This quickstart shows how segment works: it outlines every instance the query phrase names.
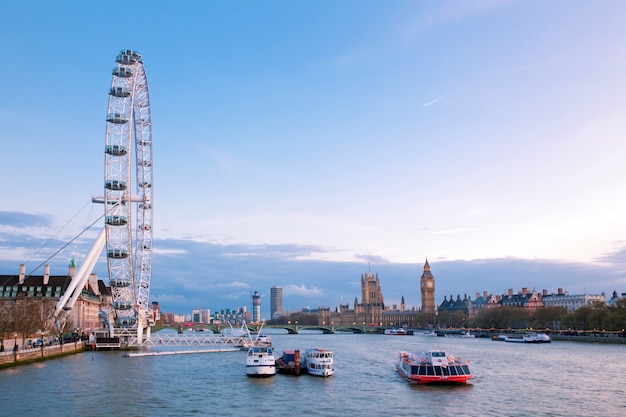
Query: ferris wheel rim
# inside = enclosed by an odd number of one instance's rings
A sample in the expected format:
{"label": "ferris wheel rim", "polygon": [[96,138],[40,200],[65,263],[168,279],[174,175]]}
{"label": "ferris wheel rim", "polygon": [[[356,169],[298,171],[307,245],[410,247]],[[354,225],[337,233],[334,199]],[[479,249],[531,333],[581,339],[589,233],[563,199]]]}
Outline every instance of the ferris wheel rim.
{"label": "ferris wheel rim", "polygon": [[[112,305],[116,318],[115,328],[133,328],[143,323],[143,313],[149,310],[149,295],[152,270],[153,186],[152,133],[151,112],[147,79],[141,55],[133,50],[122,50],[116,58],[117,65],[113,69],[106,120],[104,201],[105,209],[106,248],[107,266],[113,298]],[[136,211],[131,210],[134,203]]]}

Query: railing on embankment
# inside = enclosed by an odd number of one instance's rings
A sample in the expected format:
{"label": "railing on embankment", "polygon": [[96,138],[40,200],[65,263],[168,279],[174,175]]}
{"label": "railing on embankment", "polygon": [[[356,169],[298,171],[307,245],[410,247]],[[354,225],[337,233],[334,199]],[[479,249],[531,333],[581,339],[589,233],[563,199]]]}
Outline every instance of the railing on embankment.
{"label": "railing on embankment", "polygon": [[85,350],[84,342],[79,341],[79,342],[68,343],[60,345],[56,345],[26,349],[22,349],[15,351],[12,350],[0,352],[0,368],[3,367],[39,361],[55,357],[81,352]]}

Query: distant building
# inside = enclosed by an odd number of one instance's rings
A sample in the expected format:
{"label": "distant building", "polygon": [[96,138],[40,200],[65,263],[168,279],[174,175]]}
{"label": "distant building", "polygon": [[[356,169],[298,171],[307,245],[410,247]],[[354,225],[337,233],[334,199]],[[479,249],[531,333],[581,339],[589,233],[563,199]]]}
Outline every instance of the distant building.
{"label": "distant building", "polygon": [[252,322],[256,323],[261,321],[261,297],[258,292],[256,290],[252,296]]}
{"label": "distant building", "polygon": [[270,309],[271,314],[270,316],[272,320],[278,317],[283,314],[284,310],[283,309],[283,288],[279,286],[273,286],[270,290]]}
{"label": "distant building", "polygon": [[626,293],[621,292],[621,296],[618,296],[618,294],[616,290],[614,290],[611,299],[607,302],[612,306],[616,306],[618,300],[625,299],[626,299]]}
{"label": "distant building", "polygon": [[199,308],[192,311],[191,320],[193,323],[198,324],[209,324],[211,321],[211,317],[210,310],[208,309]]}
{"label": "distant building", "polygon": [[422,289],[422,299],[427,300],[431,313],[424,315],[421,310],[415,308],[407,309],[403,295],[399,307],[395,304],[391,309],[385,304],[379,275],[368,272],[361,275],[361,304],[355,296],[353,309],[349,304],[343,303],[334,311],[327,307],[319,307],[317,311],[319,325],[324,326],[362,328],[384,326],[382,327],[401,326],[416,327],[434,323],[436,307],[434,299],[434,277],[430,271],[430,266],[426,260],[421,281]]}
{"label": "distant building", "polygon": [[472,304],[470,302],[469,315],[476,315],[482,309],[487,309],[498,308],[500,305],[501,296],[497,296],[493,294],[490,294],[486,291],[484,291],[482,296],[477,291],[476,298]]}
{"label": "distant building", "polygon": [[556,294],[548,294],[547,290],[543,290],[542,298],[544,306],[565,307],[569,311],[574,311],[585,306],[590,306],[596,303],[601,303],[606,304],[607,300],[605,294],[595,295],[585,294],[575,295],[571,295],[566,291],[559,287]]}
{"label": "distant building", "polygon": [[[18,303],[39,300],[50,302],[54,307],[65,293],[77,271],[76,263],[72,260],[69,266],[69,271],[67,275],[51,275],[49,265],[45,265],[43,275],[26,275],[26,264],[20,264],[19,275],[0,275],[0,302]],[[70,313],[69,317],[75,328],[86,334],[101,328],[101,323],[99,314],[101,307],[111,306],[112,300],[110,287],[106,286],[103,281],[98,279],[98,274],[91,273]]]}
{"label": "distant building", "polygon": [[250,321],[250,315],[245,306],[234,309],[229,308],[220,310],[215,312],[211,318],[210,323],[214,324],[229,323],[232,325],[238,325]]}
{"label": "distant building", "polygon": [[185,319],[184,315],[171,313],[163,312],[161,315],[162,323],[165,325],[179,324],[181,325],[184,323]]}
{"label": "distant building", "polygon": [[378,274],[374,275],[369,272],[361,275],[362,304],[361,307],[364,315],[363,319],[358,321],[376,325],[382,322],[382,313],[384,309],[384,297],[382,291]]}
{"label": "distant building", "polygon": [[520,307],[532,312],[539,308],[543,307],[544,305],[542,294],[533,289],[531,291],[527,288],[522,288],[522,290],[514,294],[513,289],[509,289],[507,294],[501,296],[500,306]]}
{"label": "distant building", "polygon": [[422,312],[433,315],[434,316],[436,312],[437,308],[436,304],[435,287],[435,279],[427,259],[426,260],[423,269],[423,273],[420,279],[420,284],[422,303]]}
{"label": "distant building", "polygon": [[466,294],[462,300],[459,294],[456,300],[450,295],[449,301],[445,295],[443,302],[439,305],[438,310],[440,312],[446,311],[452,313],[459,313],[465,315],[469,315],[471,307],[471,301]]}

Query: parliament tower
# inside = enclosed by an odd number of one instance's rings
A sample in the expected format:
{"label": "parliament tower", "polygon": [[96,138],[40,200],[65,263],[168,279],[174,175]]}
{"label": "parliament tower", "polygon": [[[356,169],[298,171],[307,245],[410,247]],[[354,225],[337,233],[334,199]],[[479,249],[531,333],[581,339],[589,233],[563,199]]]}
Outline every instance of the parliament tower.
{"label": "parliament tower", "polygon": [[422,313],[429,313],[434,315],[436,312],[435,285],[435,279],[431,271],[430,266],[427,259],[426,260],[420,281],[422,304]]}

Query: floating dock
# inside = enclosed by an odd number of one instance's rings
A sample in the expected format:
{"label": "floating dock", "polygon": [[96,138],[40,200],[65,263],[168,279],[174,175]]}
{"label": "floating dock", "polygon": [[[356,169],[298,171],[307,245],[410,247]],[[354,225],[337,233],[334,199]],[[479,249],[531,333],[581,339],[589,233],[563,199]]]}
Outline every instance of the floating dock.
{"label": "floating dock", "polygon": [[157,356],[173,355],[182,354],[209,353],[222,352],[231,352],[240,351],[240,348],[226,348],[222,349],[213,349],[191,350],[170,351],[154,352],[144,352],[126,353],[122,356],[127,357],[134,357]]}

